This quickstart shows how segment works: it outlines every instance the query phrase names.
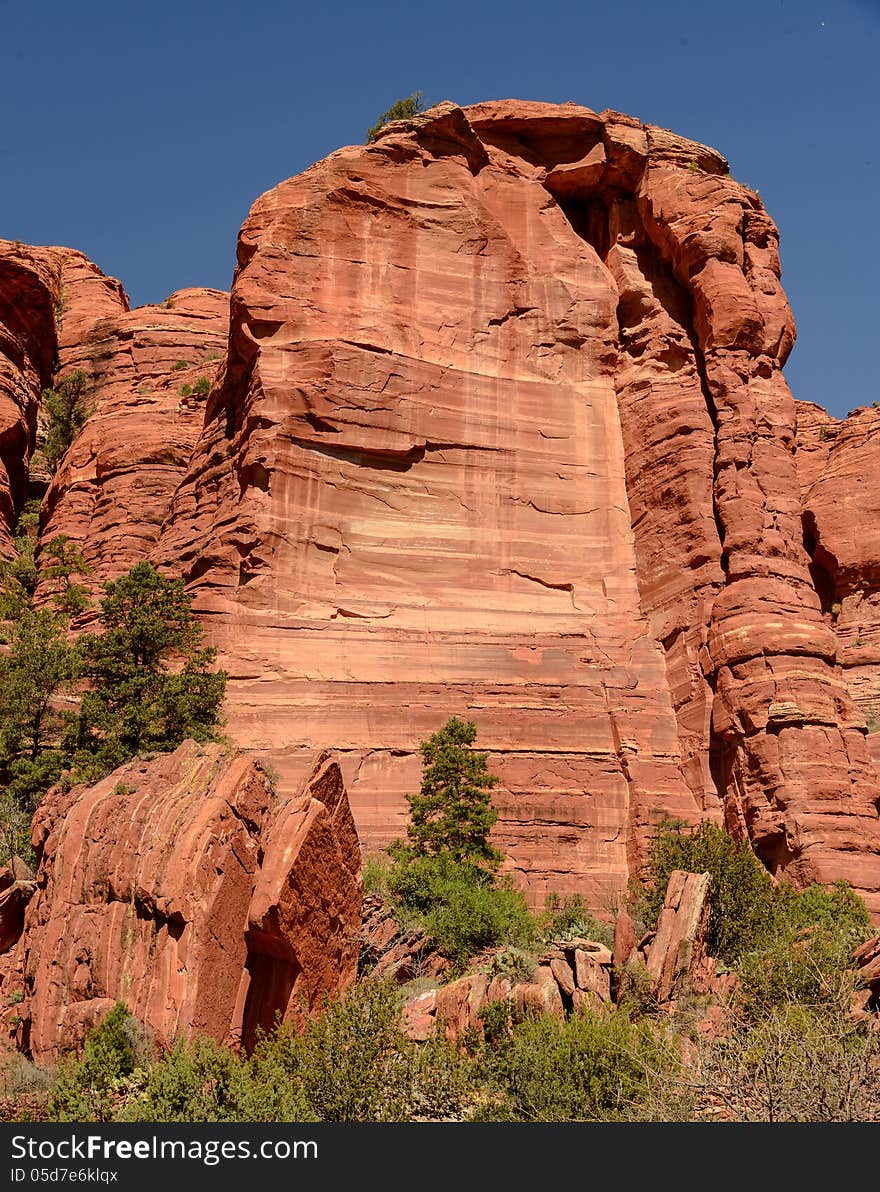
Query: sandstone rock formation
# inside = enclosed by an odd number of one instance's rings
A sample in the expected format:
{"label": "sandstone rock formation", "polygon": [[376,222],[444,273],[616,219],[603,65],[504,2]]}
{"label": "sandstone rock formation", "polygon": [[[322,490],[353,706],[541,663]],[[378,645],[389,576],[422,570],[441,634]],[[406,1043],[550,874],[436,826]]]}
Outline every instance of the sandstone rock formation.
{"label": "sandstone rock formation", "polygon": [[188,464],[203,422],[206,392],[199,392],[213,380],[228,334],[228,294],[213,290],[191,289],[175,292],[164,305],[129,309],[125,295],[93,267],[74,257],[63,260],[62,276],[65,298],[57,377],[82,369],[89,377],[85,398],[90,416],[60,464],[44,499],[41,522],[43,542],[60,532],[75,538],[93,572],[89,582],[96,595],[102,581],[114,579],[151,553],[177,486]]}
{"label": "sandstone rock formation", "polygon": [[660,814],[725,819],[732,831],[751,838],[770,867],[802,881],[846,876],[880,910],[880,822],[863,718],[847,692],[805,547],[795,457],[795,407],[780,371],[794,340],[793,320],[779,282],[777,235],[756,194],[734,181],[716,152],[615,113],[508,101],[458,109],[450,103],[386,128],[371,147],[343,149],[258,199],[240,235],[228,359],[207,407],[205,429],[175,500],[156,556],[191,579],[230,674],[230,723],[237,738],[272,752],[290,782],[317,748],[342,748],[358,827],[369,843],[384,842],[402,829],[403,793],[418,783],[417,743],[453,712],[472,716],[501,780],[499,842],[538,900],[546,889],[578,889],[599,905],[643,861],[646,836]]}
{"label": "sandstone rock formation", "polygon": [[[512,980],[502,975],[490,975],[500,948],[476,957],[469,972],[449,984],[423,990],[407,999],[402,1010],[402,1027],[411,1038],[422,1041],[441,1028],[449,1039],[459,1038],[468,1030],[483,1031],[483,1011],[493,1002],[507,1002],[514,1022],[542,1014],[560,1017],[589,1007],[597,1010],[618,1000],[633,964],[643,966],[647,976],[647,987],[659,1007],[671,1011],[680,995],[695,992],[712,994],[715,1001],[701,1029],[713,1029],[720,1024],[735,978],[726,972],[719,977],[717,961],[707,955],[706,946],[711,894],[709,873],[697,874],[673,870],[656,928],[643,941],[622,947],[630,916],[623,907],[618,916],[614,953],[599,942],[581,938],[558,940],[537,960],[530,980]],[[877,939],[857,951],[855,960],[866,983],[880,973],[880,944]],[[867,1006],[871,993],[863,999]]]}
{"label": "sandstone rock formation", "polygon": [[361,907],[358,847],[339,767],[324,757],[296,797],[278,801],[264,770],[253,760],[219,746],[186,742],[172,754],[128,764],[94,786],[50,794],[39,809],[33,832],[40,862],[18,949],[4,963],[23,972],[21,1045],[38,1060],[47,1060],[81,1040],[86,1030],[121,998],[162,1044],[196,1032],[250,1046],[257,1028],[313,1010],[355,978]]}
{"label": "sandstone rock formation", "polygon": [[0,557],[8,558],[12,552],[12,534],[20,507],[27,495],[28,479],[28,458],[31,452],[41,391],[51,380],[55,349],[55,327],[60,289],[60,272],[57,262],[46,258],[42,251],[0,239]]}
{"label": "sandstone rock formation", "polygon": [[869,730],[868,741],[876,760],[880,760],[880,526],[880,494],[875,480],[880,459],[880,408],[861,408],[839,421],[811,403],[798,403],[797,461],[804,513],[805,538],[812,555],[814,579],[829,623],[835,634],[848,691],[865,717]]}
{"label": "sandstone rock formation", "polygon": [[[386,127],[372,145],[344,148],[258,199],[242,229],[230,306],[228,347],[202,411],[179,408],[179,385],[205,374],[226,334],[223,295],[187,290],[170,307],[128,311],[124,292],[76,253],[4,248],[36,314],[16,324],[18,405],[9,406],[7,507],[23,486],[20,444],[35,434],[34,398],[57,349],[61,370],[89,370],[96,409],[56,476],[45,502],[43,533],[71,533],[104,580],[144,553],[187,579],[228,674],[228,729],[241,746],[273,757],[285,791],[294,791],[326,747],[338,750],[356,821],[366,844],[382,844],[402,832],[406,793],[419,785],[419,742],[453,713],[474,719],[500,781],[498,843],[531,898],[577,890],[600,910],[645,861],[647,840],[660,816],[719,820],[752,842],[770,868],[801,882],[847,877],[880,914],[880,818],[866,722],[877,696],[870,536],[848,530],[836,493],[865,471],[871,433],[801,431],[782,372],[795,326],[779,280],[778,234],[755,193],[734,181],[716,151],[618,113],[502,100],[461,109],[450,102]],[[57,345],[51,295],[63,313]]]}

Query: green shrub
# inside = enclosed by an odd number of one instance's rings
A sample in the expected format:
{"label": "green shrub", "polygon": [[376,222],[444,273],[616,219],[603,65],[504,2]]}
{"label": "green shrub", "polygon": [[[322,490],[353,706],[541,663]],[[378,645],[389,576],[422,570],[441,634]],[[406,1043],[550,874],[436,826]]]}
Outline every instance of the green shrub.
{"label": "green shrub", "polygon": [[120,1083],[149,1061],[149,1046],[140,1027],[120,1000],[87,1038],[80,1058],[64,1061],[59,1065],[56,1083],[49,1100],[50,1121],[106,1121],[112,1119]]}
{"label": "green shrub", "polygon": [[389,893],[396,911],[402,919],[415,917],[457,968],[462,968],[472,956],[486,948],[500,944],[507,944],[524,947],[536,942],[536,926],[522,894],[507,881],[496,886],[485,872],[472,865],[458,865],[448,857],[412,857],[404,851],[389,872],[387,879]]}
{"label": "green shrub", "polygon": [[542,924],[543,935],[547,939],[566,940],[581,937],[601,942],[610,948],[613,944],[613,927],[609,924],[600,922],[590,911],[580,894],[569,895],[563,900],[557,895],[551,894],[547,897]]}
{"label": "green shrub", "polygon": [[61,459],[88,418],[90,413],[85,401],[85,394],[88,382],[88,375],[78,368],[63,378],[55,389],[43,390],[43,400],[48,416],[48,426],[46,442],[43,451],[47,466],[51,473],[55,472]]}
{"label": "green shrub", "polygon": [[392,867],[392,861],[386,853],[372,853],[364,856],[362,864],[362,877],[365,893],[387,895],[389,875]]}
{"label": "green shrub", "polygon": [[784,882],[774,883],[748,845],[737,843],[719,827],[705,822],[693,831],[668,822],[661,825],[651,851],[652,884],[638,896],[641,909],[648,923],[654,923],[663,901],[670,873],[677,868],[693,872],[708,871],[711,876],[708,951],[736,970],[741,980],[740,1000],[752,1015],[768,1012],[771,1007],[789,1003],[819,1004],[845,999],[851,979],[849,973],[853,948],[870,935],[870,921],[863,902],[844,881],[829,889],[816,885],[800,892]]}
{"label": "green shrub", "polygon": [[624,1012],[610,1010],[600,1015],[582,1011],[564,1022],[551,1017],[529,1019],[513,1027],[510,1032],[496,1031],[492,1046],[482,1057],[482,1076],[492,1096],[474,1116],[481,1120],[538,1121],[619,1121],[638,1114],[651,1097],[660,1074],[671,1074],[680,1066],[675,1044],[662,1038],[649,1023],[633,1023]]}
{"label": "green shrub", "polygon": [[470,958],[486,948],[499,944],[526,946],[534,942],[534,926],[522,894],[509,886],[495,887],[453,882],[447,888],[445,898],[425,916],[424,923],[428,933],[457,968],[463,968]]}
{"label": "green shrub", "polygon": [[847,1122],[880,1120],[880,1037],[876,1032],[866,1031],[850,1018],[845,1008],[811,1008],[796,1004],[780,1004],[759,1019],[738,1024],[728,1033],[703,1045],[694,1073],[700,1092],[701,1117],[710,1106],[716,1116],[719,1107],[729,1120],[748,1122]]}
{"label": "green shrub", "polygon": [[181,396],[185,398],[192,396],[193,392],[192,386],[187,383],[181,386],[180,392]]}
{"label": "green shrub", "polygon": [[357,986],[298,1031],[289,1025],[260,1040],[250,1058],[236,1056],[209,1038],[178,1044],[146,1073],[120,1113],[119,1120],[173,1122],[226,1121],[255,1122],[459,1120],[474,1097],[470,1062],[443,1038],[433,1038],[421,1046],[406,1038],[399,1027],[397,989],[369,980]]}
{"label": "green shrub", "polygon": [[208,378],[202,376],[197,379],[192,391],[195,396],[204,396],[208,394],[211,386]]}
{"label": "green shrub", "polygon": [[468,1064],[445,1039],[435,1038],[426,1045],[413,1044],[400,1030],[398,995],[396,987],[369,979],[349,990],[345,996],[326,1007],[321,1015],[307,1023],[299,1033],[287,1028],[259,1045],[252,1060],[256,1070],[279,1068],[298,1089],[316,1121],[407,1121],[416,1116],[422,1119],[444,1119],[460,1114],[470,1086]]}
{"label": "green shrub", "polygon": [[749,845],[737,842],[717,825],[705,821],[692,830],[679,822],[665,820],[660,825],[652,844],[649,863],[650,874],[649,883],[637,896],[638,910],[648,925],[653,925],[662,907],[671,873],[676,869],[699,873],[706,871],[711,875],[710,908],[707,945],[709,953],[728,963],[732,962],[770,928],[774,917],[775,893],[772,879]]}
{"label": "green shrub", "polygon": [[189,366],[187,362],[183,360],[179,360],[172,366],[171,371],[181,371],[187,369]]}
{"label": "green shrub", "polygon": [[847,1006],[852,986],[851,960],[853,949],[871,935],[872,929],[866,906],[845,882],[839,881],[829,890],[816,884],[801,892],[782,884],[775,890],[774,911],[771,928],[755,941],[755,946],[741,954],[737,966],[742,984],[742,1001],[752,1015],[761,1014],[787,1003],[800,1003],[817,1006],[832,1003]]}
{"label": "green shrub", "polygon": [[410,119],[424,109],[423,94],[420,90],[407,97],[396,101],[379,117],[374,125],[367,130],[367,144],[372,143],[381,129],[388,123],[395,120]]}
{"label": "green shrub", "polygon": [[525,949],[512,946],[505,947],[492,958],[491,967],[492,975],[509,980],[513,984],[530,982],[534,979],[535,971],[535,958],[533,954]]}
{"label": "green shrub", "polygon": [[190,1043],[179,1043],[148,1071],[141,1090],[127,1102],[117,1120],[168,1122],[237,1122],[310,1121],[315,1119],[299,1090],[279,1065],[270,1061],[253,1062],[235,1055],[227,1048],[208,1038],[199,1038]]}

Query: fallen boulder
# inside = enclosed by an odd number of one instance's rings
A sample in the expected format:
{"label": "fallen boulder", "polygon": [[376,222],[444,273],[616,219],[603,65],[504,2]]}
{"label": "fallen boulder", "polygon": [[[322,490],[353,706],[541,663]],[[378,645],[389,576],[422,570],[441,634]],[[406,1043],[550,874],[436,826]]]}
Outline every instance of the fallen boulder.
{"label": "fallen boulder", "polygon": [[20,1043],[37,1061],[54,1059],[120,998],[161,1044],[198,1033],[249,1047],[259,1029],[312,1011],[355,979],[361,910],[360,851],[338,765],[325,754],[295,796],[280,803],[261,763],[218,744],[200,745],[187,740],[173,753],[130,763],[94,785],[51,792],[40,806],[33,829],[39,859],[35,892],[27,909],[21,941],[24,987]]}

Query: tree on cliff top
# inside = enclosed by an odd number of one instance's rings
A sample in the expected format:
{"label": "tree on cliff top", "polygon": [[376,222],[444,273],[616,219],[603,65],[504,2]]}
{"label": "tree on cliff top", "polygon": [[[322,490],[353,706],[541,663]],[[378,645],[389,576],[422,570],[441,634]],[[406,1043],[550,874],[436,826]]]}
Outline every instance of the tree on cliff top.
{"label": "tree on cliff top", "polygon": [[86,778],[106,773],[141,750],[172,750],[187,737],[205,741],[213,736],[227,681],[224,671],[209,671],[217,650],[201,647],[201,630],[182,581],[164,577],[147,562],[140,562],[116,582],[105,583],[101,611],[103,632],[82,637],[83,673],[91,685],[82,697],[75,764]]}
{"label": "tree on cliff top", "polygon": [[489,835],[498,818],[498,811],[491,805],[491,789],[499,779],[488,770],[488,755],[470,749],[476,738],[476,725],[452,716],[443,728],[421,743],[424,767],[420,794],[407,796],[412,820],[407,830],[412,856],[443,856],[458,864],[495,872],[503,857],[489,842]]}
{"label": "tree on cliff top", "polygon": [[379,132],[386,124],[396,120],[410,119],[425,108],[422,91],[416,91],[407,97],[396,100],[377,120],[375,124],[367,130],[367,144],[374,142]]}

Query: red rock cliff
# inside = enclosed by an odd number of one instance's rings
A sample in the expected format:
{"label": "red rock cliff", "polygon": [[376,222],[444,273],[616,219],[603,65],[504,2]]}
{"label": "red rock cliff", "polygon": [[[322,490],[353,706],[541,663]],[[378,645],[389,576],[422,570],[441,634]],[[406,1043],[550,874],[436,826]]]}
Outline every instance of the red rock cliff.
{"label": "red rock cliff", "polygon": [[[781,372],[795,333],[780,281],[777,232],[755,193],[735,182],[716,151],[610,111],[505,101],[460,109],[449,103],[385,128],[373,146],[344,148],[258,199],[242,229],[230,308],[228,348],[207,401],[200,435],[173,410],[172,354],[158,347],[159,331],[198,337],[200,309],[110,313],[59,350],[72,368],[86,341],[107,346],[107,379],[98,385],[101,418],[76,441],[47,499],[48,529],[78,536],[102,572],[152,546],[154,560],[187,576],[227,671],[229,729],[242,746],[272,755],[291,790],[325,747],[339,749],[358,827],[369,844],[402,832],[406,793],[419,782],[418,742],[453,713],[473,718],[501,781],[499,843],[538,901],[546,889],[579,890],[599,905],[643,862],[647,837],[660,815],[719,819],[752,842],[771,869],[802,881],[848,878],[880,912],[880,819],[864,714],[870,707],[846,644],[841,668],[838,605],[865,589],[845,577],[864,566],[864,546],[829,570],[820,551],[842,536],[830,461],[858,471],[865,456],[796,442],[796,408]],[[157,466],[154,430],[137,406],[142,383],[173,428],[174,458]],[[143,477],[147,500],[134,500],[131,477]],[[210,325],[221,338],[218,297]]]}
{"label": "red rock cliff", "polygon": [[230,717],[238,738],[276,753],[291,775],[309,752],[330,744],[345,750],[355,813],[367,841],[387,840],[402,828],[403,792],[418,781],[417,741],[454,711],[474,717],[502,781],[500,842],[534,889],[576,887],[601,898],[639,863],[648,826],[662,814],[724,816],[732,831],[749,835],[769,865],[802,880],[848,877],[880,908],[876,781],[867,753],[864,721],[846,688],[805,549],[794,451],[795,407],[781,372],[795,335],[779,277],[777,233],[755,193],[733,181],[718,153],[626,117],[574,107],[502,102],[460,110],[448,104],[386,129],[371,147],[343,149],[259,199],[242,229],[233,295],[230,352],[208,406],[206,426],[162,537],[161,558],[185,565],[231,673]]}

